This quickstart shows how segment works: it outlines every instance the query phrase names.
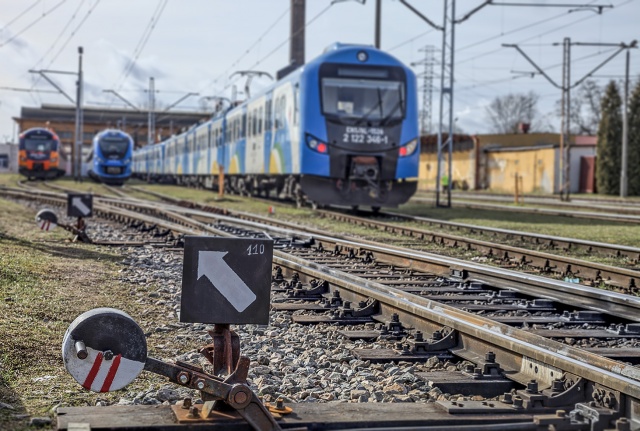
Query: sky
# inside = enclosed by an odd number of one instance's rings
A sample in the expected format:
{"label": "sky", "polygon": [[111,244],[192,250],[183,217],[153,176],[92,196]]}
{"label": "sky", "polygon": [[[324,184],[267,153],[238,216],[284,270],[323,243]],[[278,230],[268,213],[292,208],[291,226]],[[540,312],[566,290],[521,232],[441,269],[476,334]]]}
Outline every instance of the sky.
{"label": "sky", "polygon": [[[11,117],[18,117],[22,106],[38,107],[42,104],[70,104],[69,100],[32,70],[78,72],[78,46],[83,46],[84,106],[126,107],[125,103],[106,90],[114,91],[141,110],[148,106],[149,77],[154,77],[157,104],[163,108],[180,101],[173,110],[198,110],[213,103],[205,97],[218,96],[231,97],[235,85],[241,99],[246,79],[233,73],[242,70],[264,71],[274,75],[289,62],[289,0],[0,0],[0,142],[15,141],[17,129]],[[517,50],[501,45],[514,43],[558,85],[562,83],[563,39],[570,38],[572,43],[620,44],[640,39],[640,0],[558,0],[495,0],[455,26],[455,77],[453,107],[456,127],[467,133],[487,133],[492,130],[485,108],[496,97],[533,91],[539,96],[538,109],[552,127],[559,128],[556,106],[561,91],[540,74],[531,74],[535,69]],[[375,0],[306,0],[306,59],[312,59],[334,42],[373,45],[375,40]],[[436,62],[432,98],[432,122],[437,123],[440,106],[440,68],[442,35],[398,0],[382,0],[381,49],[390,53],[420,74],[424,73],[425,48],[433,49]],[[618,48],[609,46],[588,46],[575,44],[571,49],[571,82],[575,83],[611,56]],[[623,51],[597,71],[593,76],[602,87],[612,79],[622,81],[625,71],[625,55]],[[436,25],[443,25],[444,0],[406,0]],[[47,72],[48,76],[74,100],[76,75]],[[457,0],[455,4],[457,20],[482,4],[485,0]],[[635,81],[640,74],[640,49],[631,49],[630,74]],[[266,77],[252,79],[251,92],[255,94],[272,82]],[[604,6],[600,15],[594,6]]]}

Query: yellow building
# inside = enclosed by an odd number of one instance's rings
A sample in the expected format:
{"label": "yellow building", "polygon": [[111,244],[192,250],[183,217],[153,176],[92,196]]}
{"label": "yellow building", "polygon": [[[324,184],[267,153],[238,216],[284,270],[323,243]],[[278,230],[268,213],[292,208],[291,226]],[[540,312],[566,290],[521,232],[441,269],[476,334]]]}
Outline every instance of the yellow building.
{"label": "yellow building", "polygon": [[[561,167],[560,146],[560,135],[551,133],[484,135],[455,135],[452,150],[452,188],[457,189],[469,189],[473,190],[488,189],[493,191],[511,193],[515,191],[516,178],[519,178],[519,193],[555,193],[560,189]],[[587,167],[592,165],[596,154],[596,137],[572,136],[569,173],[571,193],[593,191],[589,183],[593,183],[593,173]],[[437,136],[422,136],[419,175],[419,190],[435,190],[437,173]],[[448,149],[444,148],[442,156],[441,167],[441,177],[447,174]]]}

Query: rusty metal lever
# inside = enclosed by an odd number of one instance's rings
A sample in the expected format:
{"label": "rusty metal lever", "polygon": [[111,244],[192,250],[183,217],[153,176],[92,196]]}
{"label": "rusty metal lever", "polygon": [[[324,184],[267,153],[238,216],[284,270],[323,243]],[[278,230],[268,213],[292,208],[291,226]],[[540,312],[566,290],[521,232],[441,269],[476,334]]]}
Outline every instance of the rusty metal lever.
{"label": "rusty metal lever", "polygon": [[233,374],[224,379],[208,374],[200,368],[183,363],[171,364],[149,357],[144,364],[144,370],[167,377],[173,382],[182,386],[198,390],[207,395],[213,400],[221,401],[236,411],[257,431],[280,431],[281,427],[262,403],[254,392],[246,384],[246,373],[249,363],[249,358],[241,357]]}

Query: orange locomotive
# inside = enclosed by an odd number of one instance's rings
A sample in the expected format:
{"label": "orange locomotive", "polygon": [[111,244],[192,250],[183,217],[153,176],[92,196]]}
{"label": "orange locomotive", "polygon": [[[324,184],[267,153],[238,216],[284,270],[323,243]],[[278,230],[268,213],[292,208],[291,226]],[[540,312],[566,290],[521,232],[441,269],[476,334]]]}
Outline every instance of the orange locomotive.
{"label": "orange locomotive", "polygon": [[52,179],[64,175],[64,170],[60,169],[60,141],[58,137],[51,129],[43,128],[32,128],[22,133],[19,138],[19,173],[25,176],[29,179]]}

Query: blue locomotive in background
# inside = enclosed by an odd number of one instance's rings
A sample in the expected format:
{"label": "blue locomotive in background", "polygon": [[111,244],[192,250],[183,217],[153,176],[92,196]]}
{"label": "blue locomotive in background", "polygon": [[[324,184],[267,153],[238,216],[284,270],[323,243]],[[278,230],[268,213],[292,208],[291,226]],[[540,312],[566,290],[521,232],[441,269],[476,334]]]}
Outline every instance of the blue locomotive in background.
{"label": "blue locomotive in background", "polygon": [[99,133],[94,137],[92,151],[89,158],[90,167],[88,173],[90,177],[96,181],[112,185],[122,185],[132,174],[133,140],[130,135],[120,130],[112,129],[108,129]]}
{"label": "blue locomotive in background", "polygon": [[224,187],[229,191],[247,195],[275,194],[280,197],[295,199],[299,204],[360,206],[393,207],[405,202],[416,192],[419,156],[417,90],[415,74],[391,55],[369,46],[335,44],[318,57],[279,80],[260,94],[217,114],[213,118],[163,142],[136,150],[134,157],[134,173],[146,179],[170,180],[180,184],[212,188],[217,186],[220,175],[224,174]]}

